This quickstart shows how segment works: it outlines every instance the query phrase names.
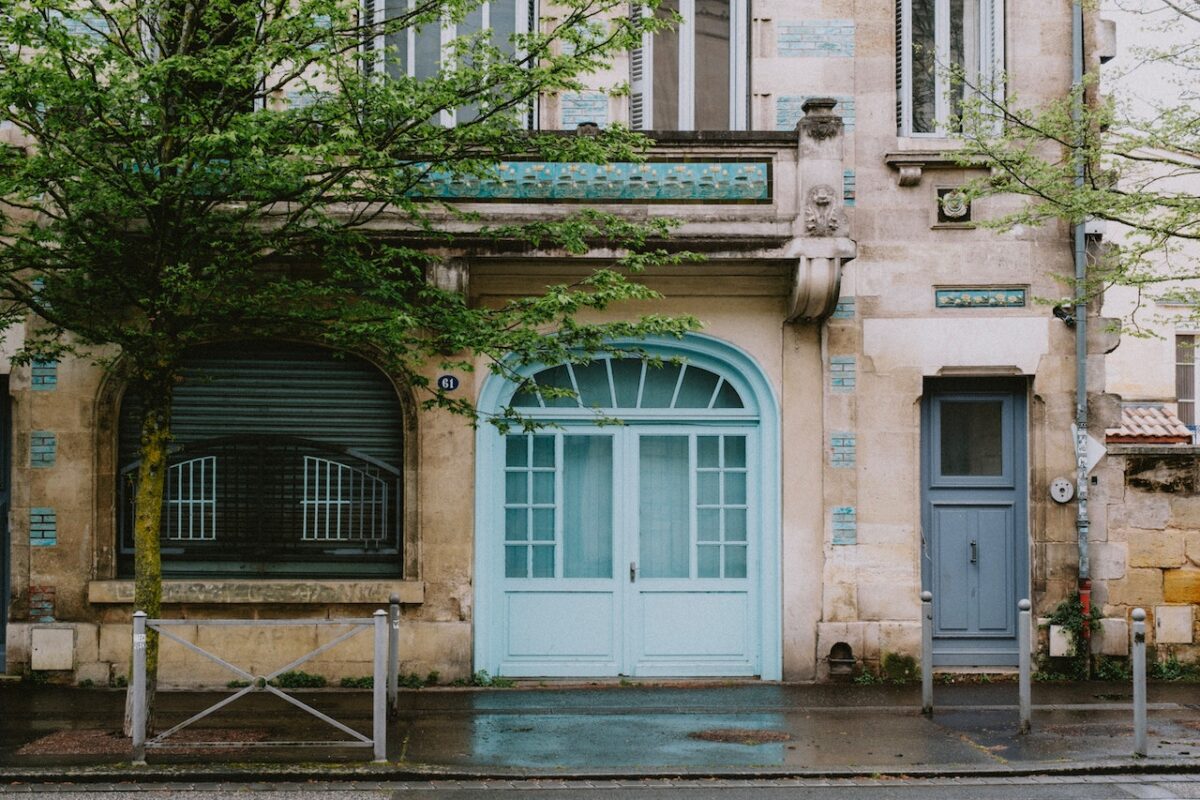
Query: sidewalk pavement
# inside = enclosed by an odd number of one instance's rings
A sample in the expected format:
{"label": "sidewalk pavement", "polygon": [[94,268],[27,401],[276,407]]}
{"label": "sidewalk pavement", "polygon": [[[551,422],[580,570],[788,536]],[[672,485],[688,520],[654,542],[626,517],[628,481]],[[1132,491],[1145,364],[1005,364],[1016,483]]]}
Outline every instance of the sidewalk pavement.
{"label": "sidewalk pavement", "polygon": [[[388,726],[388,765],[370,765],[370,748],[239,748],[228,743],[244,739],[329,740],[346,738],[322,722],[269,695],[254,694],[197,723],[195,736],[227,743],[221,748],[150,751],[146,768],[130,766],[128,740],[118,739],[124,703],[124,691],[18,686],[0,687],[0,781],[254,780],[490,778],[739,777],[905,775],[913,776],[996,775],[1200,770],[1200,685],[1150,684],[1149,757],[1133,758],[1131,686],[1112,683],[1034,684],[1033,732],[1017,735],[1017,684],[935,685],[933,718],[920,715],[919,687],[696,682],[671,686],[595,684],[483,690],[429,689],[401,692],[399,714]],[[298,691],[297,696],[359,731],[371,732],[369,691]],[[163,692],[159,694],[159,731],[221,699],[216,692]]]}

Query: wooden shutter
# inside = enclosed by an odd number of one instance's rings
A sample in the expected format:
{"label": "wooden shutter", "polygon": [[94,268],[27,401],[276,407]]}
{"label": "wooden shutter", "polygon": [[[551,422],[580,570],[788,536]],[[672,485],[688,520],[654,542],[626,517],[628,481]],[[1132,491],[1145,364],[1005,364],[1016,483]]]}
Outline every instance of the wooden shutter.
{"label": "wooden shutter", "polygon": [[373,26],[375,18],[375,10],[376,0],[362,0],[360,26],[365,28],[366,32],[363,38],[362,50],[364,55],[363,68],[368,75],[374,73],[375,63],[375,43],[373,33]]}
{"label": "wooden shutter", "polygon": [[1188,334],[1175,336],[1176,350],[1176,363],[1175,368],[1177,411],[1180,420],[1190,426],[1196,425],[1195,402],[1195,360],[1195,335]]}
{"label": "wooden shutter", "polygon": [[[643,45],[630,51],[630,127],[635,130],[645,129],[651,116],[648,107],[648,87],[647,77],[648,37],[643,35]],[[631,16],[635,24],[641,21],[645,9],[635,0],[631,7]]]}

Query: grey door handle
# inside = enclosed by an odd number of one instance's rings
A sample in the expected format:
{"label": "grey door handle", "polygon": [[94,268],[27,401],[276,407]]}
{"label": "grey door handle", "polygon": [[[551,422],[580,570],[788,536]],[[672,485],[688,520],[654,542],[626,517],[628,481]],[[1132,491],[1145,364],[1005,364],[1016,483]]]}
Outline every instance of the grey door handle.
{"label": "grey door handle", "polygon": [[978,550],[977,543],[974,539],[970,543],[970,564],[978,564]]}
{"label": "grey door handle", "polygon": [[631,583],[636,582],[636,577],[637,567],[636,562],[632,561],[631,560],[629,568],[629,578]]}

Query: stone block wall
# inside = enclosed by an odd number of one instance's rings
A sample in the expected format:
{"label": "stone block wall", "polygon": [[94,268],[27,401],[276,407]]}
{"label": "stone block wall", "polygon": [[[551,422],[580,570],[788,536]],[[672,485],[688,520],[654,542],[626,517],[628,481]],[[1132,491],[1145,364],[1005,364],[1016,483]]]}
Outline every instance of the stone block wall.
{"label": "stone block wall", "polygon": [[1147,639],[1150,644],[1185,661],[1200,661],[1200,559],[1200,448],[1189,446],[1110,445],[1106,457],[1093,474],[1092,531],[1090,550],[1094,601],[1107,618],[1127,621],[1134,607],[1144,608],[1147,614]]}

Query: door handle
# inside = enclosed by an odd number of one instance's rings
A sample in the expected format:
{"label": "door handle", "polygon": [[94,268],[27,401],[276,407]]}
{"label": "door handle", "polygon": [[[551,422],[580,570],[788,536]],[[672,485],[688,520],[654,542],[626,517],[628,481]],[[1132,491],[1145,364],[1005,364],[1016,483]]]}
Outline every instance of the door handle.
{"label": "door handle", "polygon": [[637,567],[636,562],[632,561],[631,560],[629,568],[629,578],[631,583],[635,582],[636,580]]}
{"label": "door handle", "polygon": [[969,545],[970,549],[970,564],[978,564],[978,551],[977,542],[974,540],[972,540]]}

